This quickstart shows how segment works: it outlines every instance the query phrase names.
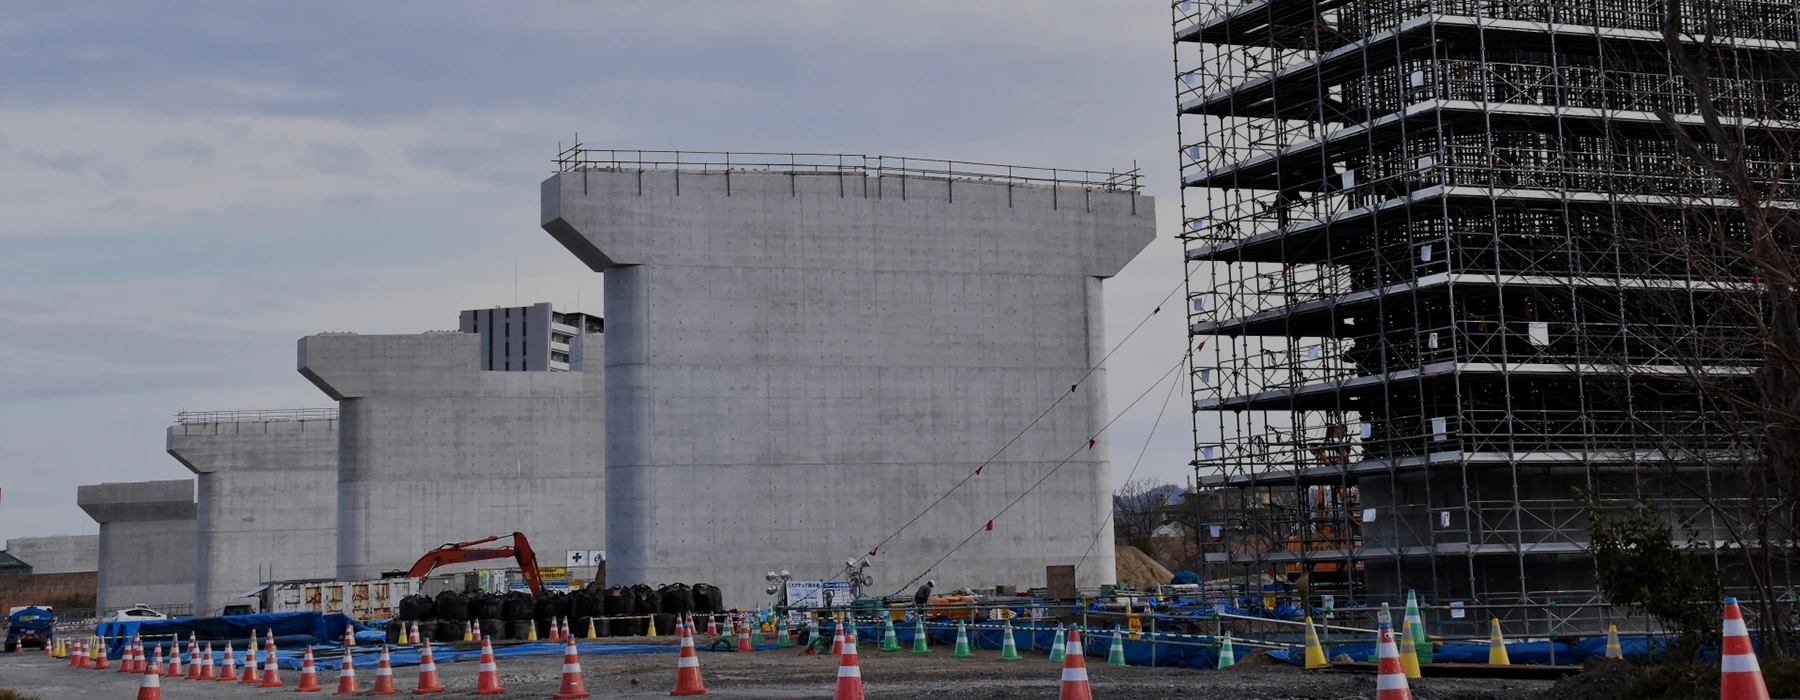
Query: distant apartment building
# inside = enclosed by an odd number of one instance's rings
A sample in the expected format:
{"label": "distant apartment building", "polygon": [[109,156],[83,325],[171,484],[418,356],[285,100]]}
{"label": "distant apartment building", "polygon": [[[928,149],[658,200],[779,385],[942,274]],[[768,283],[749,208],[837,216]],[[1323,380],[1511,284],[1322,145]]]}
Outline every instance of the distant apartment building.
{"label": "distant apartment building", "polygon": [[481,369],[485,371],[580,371],[582,359],[581,337],[585,334],[597,334],[603,331],[602,317],[579,313],[564,313],[553,310],[549,302],[526,306],[462,311],[460,317],[460,332],[481,334]]}

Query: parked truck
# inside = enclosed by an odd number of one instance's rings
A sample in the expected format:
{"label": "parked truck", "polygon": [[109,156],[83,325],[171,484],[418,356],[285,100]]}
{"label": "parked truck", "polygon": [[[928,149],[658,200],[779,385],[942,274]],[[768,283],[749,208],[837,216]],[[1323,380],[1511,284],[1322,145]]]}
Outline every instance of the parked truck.
{"label": "parked truck", "polygon": [[42,648],[50,644],[54,637],[54,617],[52,608],[48,606],[19,606],[10,609],[4,644],[6,650],[11,651],[22,647]]}

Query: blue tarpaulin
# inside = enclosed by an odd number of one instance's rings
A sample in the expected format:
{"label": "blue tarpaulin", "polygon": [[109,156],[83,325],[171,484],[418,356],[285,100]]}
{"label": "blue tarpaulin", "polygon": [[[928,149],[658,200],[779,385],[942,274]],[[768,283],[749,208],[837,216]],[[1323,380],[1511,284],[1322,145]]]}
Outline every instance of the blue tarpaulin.
{"label": "blue tarpaulin", "polygon": [[172,637],[185,641],[192,633],[202,640],[248,640],[254,634],[260,641],[272,630],[280,647],[302,647],[308,645],[341,644],[346,625],[354,625],[358,631],[370,630],[368,626],[357,625],[347,616],[339,613],[295,612],[228,616],[208,618],[194,618],[100,623],[95,632],[108,641],[107,654],[115,659],[121,656],[125,642],[135,634],[150,640],[162,640]]}
{"label": "blue tarpaulin", "polygon": [[[1150,666],[1153,658],[1156,666],[1198,668],[1216,668],[1219,653],[1213,640],[1204,637],[1159,635],[1154,645],[1146,634],[1144,639],[1121,639],[1127,665]],[[1022,652],[1051,650],[1057,630],[1054,626],[1019,624],[1013,630],[1015,646]],[[1003,647],[1004,630],[989,623],[980,627],[970,626],[968,632],[971,648],[999,651]],[[929,641],[935,647],[953,647],[957,636],[958,625],[950,622],[931,622],[926,625]],[[1101,658],[1109,655],[1114,636],[1111,632],[1084,634],[1082,641],[1086,655]],[[876,624],[858,624],[858,644],[880,646],[885,634],[884,627]],[[896,637],[902,647],[910,649],[915,640],[914,623],[896,623]],[[1240,659],[1253,652],[1250,648],[1237,648],[1234,655]],[[821,634],[829,639],[833,633],[831,624],[821,627]]]}
{"label": "blue tarpaulin", "polygon": [[[1576,643],[1554,642],[1554,665],[1576,665],[1593,656],[1604,656],[1607,639],[1603,636],[1585,638]],[[1484,643],[1441,645],[1433,653],[1433,662],[1484,664],[1488,661],[1489,645]],[[1510,664],[1551,665],[1553,643],[1544,641],[1529,642],[1510,642],[1505,644]],[[1376,652],[1374,643],[1326,646],[1326,658],[1334,659],[1341,655],[1347,655],[1357,662],[1365,662]],[[1620,643],[1623,654],[1628,658],[1647,658],[1651,653],[1652,639],[1639,636],[1621,636]],[[1296,665],[1304,665],[1304,649],[1296,647],[1270,653],[1277,659]]]}

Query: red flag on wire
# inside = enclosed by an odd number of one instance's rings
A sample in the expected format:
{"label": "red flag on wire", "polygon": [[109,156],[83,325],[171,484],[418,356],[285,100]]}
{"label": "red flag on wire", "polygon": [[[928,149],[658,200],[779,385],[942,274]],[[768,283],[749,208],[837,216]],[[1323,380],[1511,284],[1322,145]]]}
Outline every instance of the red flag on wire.
{"label": "red flag on wire", "polygon": [[1199,350],[1203,350],[1205,346],[1206,342],[1205,340],[1201,341],[1196,349]]}
{"label": "red flag on wire", "polygon": [[1094,439],[1090,439],[1089,444],[1089,446],[1088,446],[1090,450],[1094,448],[1096,444],[1096,442]]}
{"label": "red flag on wire", "polygon": [[985,465],[981,467],[978,467],[975,473],[976,475],[980,475]]}
{"label": "red flag on wire", "polygon": [[991,532],[994,528],[994,524],[992,520],[989,520],[986,525],[986,530]]}
{"label": "red flag on wire", "polygon": [[1077,389],[1078,384],[1072,384],[1071,387],[1071,392],[1075,392]]}

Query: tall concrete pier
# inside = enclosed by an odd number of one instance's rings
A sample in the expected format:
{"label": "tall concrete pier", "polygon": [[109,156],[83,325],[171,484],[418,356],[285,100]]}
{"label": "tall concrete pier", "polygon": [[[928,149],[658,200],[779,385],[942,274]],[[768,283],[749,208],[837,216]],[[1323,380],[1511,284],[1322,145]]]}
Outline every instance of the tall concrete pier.
{"label": "tall concrete pier", "polygon": [[195,484],[191,479],[124,483],[108,483],[78,486],[77,504],[100,524],[96,606],[102,612],[141,603],[152,606],[183,606],[193,604],[195,585]]}
{"label": "tall concrete pier", "polygon": [[[933,577],[962,584],[1043,585],[1046,564],[1075,564],[1097,534],[1099,543],[1078,576],[1085,586],[1113,581],[1106,439],[1088,450],[1088,441],[1107,420],[1104,370],[1069,389],[1104,353],[1101,280],[1114,275],[1154,238],[1153,202],[1131,188],[1045,173],[1042,181],[978,175],[937,162],[938,177],[888,168],[775,165],[757,172],[683,161],[679,168],[587,161],[579,154],[542,185],[542,227],[590,267],[605,274],[609,574],[617,582],[705,581],[722,586],[733,606],[765,601],[763,571],[788,568],[799,578],[829,578],[880,544],[871,569],[874,593],[893,592],[976,534],[934,569]],[[1061,397],[1061,403],[974,478],[950,491]],[[997,519],[1000,509],[1028,490],[1030,495]]]}
{"label": "tall concrete pier", "polygon": [[[518,531],[528,535],[548,566],[561,562],[564,550],[605,550],[604,483],[604,384],[598,371],[482,371],[480,333],[431,332],[418,335],[321,334],[302,338],[298,345],[298,370],[339,404],[337,575],[340,579],[370,578],[409,567],[424,552],[441,544]],[[602,335],[588,334],[579,343],[586,352],[603,352]]]}
{"label": "tall concrete pier", "polygon": [[332,578],[336,572],[337,466],[338,421],[336,409],[303,409],[297,410],[182,413],[167,431],[167,453],[198,475],[197,544],[195,595],[198,614],[216,613],[219,607],[235,602],[235,596],[265,581]]}

